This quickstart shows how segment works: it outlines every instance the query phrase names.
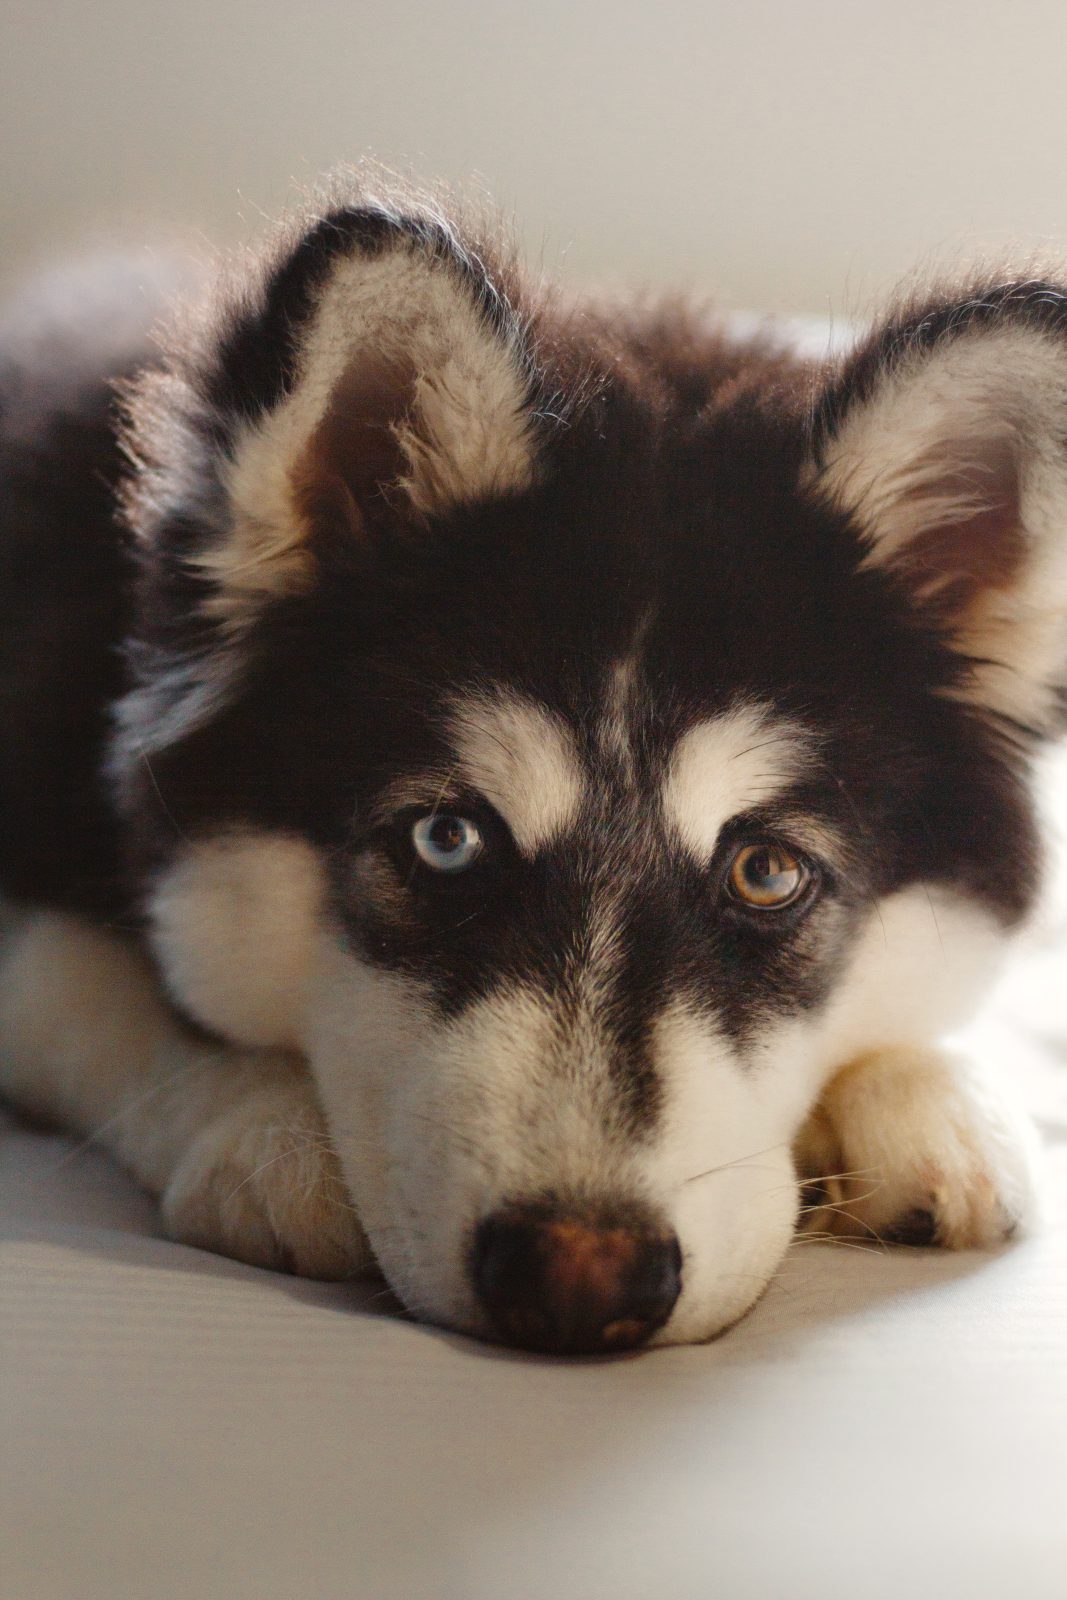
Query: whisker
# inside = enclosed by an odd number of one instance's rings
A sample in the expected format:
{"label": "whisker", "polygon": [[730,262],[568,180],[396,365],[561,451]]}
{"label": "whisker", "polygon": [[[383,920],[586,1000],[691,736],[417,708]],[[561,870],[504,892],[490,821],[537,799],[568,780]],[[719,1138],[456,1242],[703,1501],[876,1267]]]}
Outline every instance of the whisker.
{"label": "whisker", "polygon": [[866,1238],[845,1237],[829,1232],[819,1232],[803,1233],[795,1236],[790,1245],[790,1250],[806,1244],[824,1244],[864,1251],[867,1254],[876,1249],[887,1252],[889,1248],[886,1242],[878,1235],[872,1231],[871,1235]]}
{"label": "whisker", "polygon": [[885,1180],[882,1167],[864,1169],[857,1169],[814,1175],[805,1175],[796,1180],[801,1184],[807,1186],[837,1180],[844,1181],[855,1178],[871,1178],[878,1177],[884,1184]]}
{"label": "whisker", "polygon": [[[798,1214],[803,1215],[823,1211],[843,1211],[843,1207],[838,1203],[831,1202],[829,1198],[799,1207]],[[873,1197],[885,1186],[882,1182],[864,1192],[848,1197],[850,1205],[858,1205]]]}
{"label": "whisker", "polygon": [[[707,1169],[684,1179],[680,1186],[684,1186],[724,1171],[744,1165],[774,1151],[788,1147],[788,1141],[781,1141],[766,1148]],[[776,1170],[769,1167],[763,1170]]]}
{"label": "whisker", "polygon": [[266,1170],[278,1162],[296,1155],[302,1155],[312,1148],[326,1148],[320,1136],[306,1138],[300,1143],[295,1143],[270,1157],[245,1176],[225,1198],[228,1203],[248,1184]]}
{"label": "whisker", "polygon": [[164,1079],[154,1083],[125,1103],[114,1113],[96,1126],[61,1157],[48,1170],[49,1175],[61,1171],[73,1162],[99,1146],[104,1135],[110,1130],[120,1125],[123,1120],[142,1108],[156,1096],[168,1089],[194,1069],[194,1064],[190,1063],[178,1068]]}
{"label": "whisker", "polygon": [[158,782],[145,748],[139,740],[134,740],[137,755],[144,767],[163,812],[174,829],[177,836],[187,843],[191,842],[179,824],[165,798]]}

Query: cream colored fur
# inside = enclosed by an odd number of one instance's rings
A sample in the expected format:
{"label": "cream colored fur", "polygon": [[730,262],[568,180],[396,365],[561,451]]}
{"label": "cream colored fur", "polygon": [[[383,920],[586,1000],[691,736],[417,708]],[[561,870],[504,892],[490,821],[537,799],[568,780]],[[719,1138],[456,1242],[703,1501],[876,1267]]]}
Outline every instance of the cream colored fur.
{"label": "cream colored fur", "polygon": [[379,363],[400,362],[414,374],[408,408],[393,428],[404,464],[396,486],[417,514],[440,513],[457,504],[527,488],[535,474],[535,458],[520,354],[509,337],[492,330],[454,269],[430,258],[418,245],[402,240],[376,258],[354,253],[337,264],[319,295],[292,391],[270,415],[246,426],[233,453],[226,483],[234,513],[232,532],[224,543],[199,558],[222,587],[213,610],[234,628],[244,627],[263,600],[301,586],[306,572],[306,527],[294,497],[294,472],[349,368],[364,355]]}
{"label": "cream colored fur", "polygon": [[[800,1143],[805,1175],[827,1178],[832,1210],[816,1214],[820,1228],[882,1232],[905,1211],[932,1208],[947,1246],[985,1245],[1006,1235],[1028,1212],[1030,1140],[1022,1124],[971,1067],[914,1040],[953,1028],[988,978],[996,944],[963,903],[909,892],[873,911],[833,1007],[822,1017],[785,1026],[743,1066],[707,1019],[676,1008],[663,1016],[654,1049],[667,1100],[654,1141],[635,1145],[611,1114],[595,991],[562,1030],[552,1007],[536,994],[492,997],[445,1027],[410,982],[373,972],[343,952],[328,926],[318,921],[311,977],[287,1025],[311,1056],[318,1092],[293,1053],[228,1048],[186,1030],[165,1004],[153,967],[121,938],[52,912],[11,917],[0,949],[0,1083],[17,1102],[80,1130],[115,1152],[161,1200],[173,1236],[250,1261],[327,1277],[366,1269],[370,1257],[352,1200],[392,1281],[416,1312],[484,1332],[461,1267],[467,1225],[515,1189],[563,1183],[595,1193],[629,1186],[668,1214],[686,1253],[686,1291],[658,1343],[701,1339],[740,1315],[770,1277],[788,1240],[797,1207],[788,1147],[819,1101]],[[229,870],[259,884],[277,841],[237,837]],[[234,951],[222,993],[258,979],[249,952]],[[208,905],[219,890],[220,859],[197,855]],[[559,1092],[560,1073],[587,1093]],[[580,1079],[567,1072],[569,1059],[582,1061]]]}
{"label": "cream colored fur", "polygon": [[294,837],[257,831],[224,833],[189,846],[160,877],[150,897],[150,939],[168,987],[201,1023],[244,1045],[291,1049],[298,1046],[311,958],[321,916],[324,891],[319,858],[308,844]]}
{"label": "cream colored fur", "polygon": [[[52,912],[11,916],[0,947],[0,1086],[17,1101],[107,1145],[162,1199],[164,1221],[176,1238],[262,1264],[330,1277],[367,1268],[370,1247],[410,1309],[435,1321],[487,1333],[465,1266],[471,1226],[514,1195],[555,1190],[646,1199],[677,1231],[685,1259],[683,1295],[656,1343],[704,1339],[739,1317],[772,1277],[793,1229],[798,1201],[789,1147],[801,1131],[805,1175],[825,1179],[834,1211],[819,1212],[821,1228],[885,1231],[904,1211],[932,1208],[946,1245],[994,1243],[1027,1213],[1029,1138],[971,1068],[930,1046],[968,1018],[1003,953],[1003,933],[963,898],[917,887],[872,907],[830,1004],[738,1046],[707,1016],[668,1000],[650,1045],[664,1101],[651,1137],[635,1140],[619,1110],[606,1008],[610,1008],[614,902],[590,903],[590,926],[601,933],[577,958],[569,1006],[519,986],[493,993],[449,1021],[411,978],[375,971],[347,950],[325,911],[315,852],[284,836],[237,832],[191,848],[159,886],[151,911],[161,966],[181,1000],[214,1027],[300,1048],[256,1050],[214,1043],[183,1026],[164,999],[155,968],[124,939]],[[705,789],[699,845],[775,781],[773,771],[745,766],[752,732],[793,771],[802,742],[769,736],[766,718],[742,727],[732,713],[718,732],[718,750],[755,788]],[[717,730],[706,724],[690,752],[705,748]],[[545,731],[525,717],[527,736]]]}
{"label": "cream colored fur", "polygon": [[47,911],[7,916],[0,945],[0,1090],[25,1109],[56,1121],[110,1150],[162,1201],[163,1216],[174,1237],[262,1266],[286,1268],[317,1277],[342,1277],[366,1268],[370,1257],[331,1150],[314,1090],[300,1059],[285,1053],[245,1051],[205,1039],[183,1026],[166,1003],[152,967],[128,941],[71,917]]}
{"label": "cream colored fur", "polygon": [[804,1230],[871,1238],[889,1234],[913,1217],[929,1217],[937,1243],[953,1249],[986,1248],[1001,1243],[1032,1221],[1036,1210],[1035,1137],[1030,1123],[1007,1089],[973,1062],[937,1048],[916,1046],[874,1052],[853,1063],[830,1082],[798,1142],[797,1157],[800,1173],[820,1182],[827,1199],[805,1214]]}
{"label": "cream colored fur", "polygon": [[[977,664],[960,696],[1029,725],[1046,728],[1055,722],[1055,689],[1067,679],[1067,473],[1067,362],[1062,341],[1034,329],[1006,326],[992,332],[980,329],[965,333],[930,353],[916,353],[877,386],[869,401],[852,409],[829,447],[817,484],[823,493],[854,512],[867,533],[870,565],[893,566],[912,539],[926,529],[964,522],[982,508],[991,485],[989,454],[1007,451],[1020,472],[1022,565],[1009,584],[990,584],[956,621],[956,643]],[[939,572],[918,596],[934,598],[946,575]],[[947,496],[945,482],[967,485]]]}
{"label": "cream colored fur", "polygon": [[760,806],[801,777],[813,760],[813,740],[804,730],[777,717],[767,708],[745,704],[718,718],[690,729],[682,738],[673,756],[663,798],[664,810],[690,851],[705,863],[714,852],[724,820],[746,809]]}
{"label": "cream colored fur", "polygon": [[516,694],[487,693],[454,701],[449,734],[458,759],[453,778],[485,796],[506,821],[519,847],[530,854],[571,825],[581,803],[583,788],[582,766],[573,739],[563,724],[543,708]]}

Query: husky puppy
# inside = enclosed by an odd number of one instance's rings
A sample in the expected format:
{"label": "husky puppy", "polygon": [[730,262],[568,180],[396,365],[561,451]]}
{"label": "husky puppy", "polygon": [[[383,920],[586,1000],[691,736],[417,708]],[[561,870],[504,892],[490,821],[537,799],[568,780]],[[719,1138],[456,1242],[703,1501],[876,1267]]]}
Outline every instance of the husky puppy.
{"label": "husky puppy", "polygon": [[795,1229],[804,1180],[819,1229],[966,1248],[1007,1239],[1031,1206],[1029,1136],[997,1089],[941,1041],[970,1016],[1032,904],[1042,871],[1030,785],[1036,753],[1063,730],[1067,647],[1067,296],[1052,283],[998,278],[933,291],[896,311],[841,363],[821,365],[684,312],[568,306],[521,273],[507,250],[424,205],[351,192],[284,228],[260,255],[217,273],[157,346],[144,341],[152,307],[127,278],[10,310],[0,342],[0,886],[0,1084],[15,1104],[100,1140],[158,1195],[172,1237],[262,1265],[339,1278],[376,1264],[412,1314],[474,1334],[553,1352],[592,1352],[708,1338],[740,1318],[769,1282]]}

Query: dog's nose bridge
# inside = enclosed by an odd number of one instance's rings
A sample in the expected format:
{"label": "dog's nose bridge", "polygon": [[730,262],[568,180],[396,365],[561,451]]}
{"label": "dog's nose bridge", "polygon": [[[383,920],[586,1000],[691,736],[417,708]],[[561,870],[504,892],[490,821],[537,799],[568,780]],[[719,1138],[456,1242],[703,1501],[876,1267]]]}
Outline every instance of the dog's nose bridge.
{"label": "dog's nose bridge", "polygon": [[550,1115],[564,1115],[572,1130],[581,1122],[598,1150],[606,1138],[622,1160],[624,1153],[631,1155],[656,1132],[665,1089],[656,1065],[649,1018],[626,1005],[626,997],[591,983],[578,991],[556,1025],[554,1079],[559,1098],[550,1109]]}
{"label": "dog's nose bridge", "polygon": [[661,1107],[663,1089],[655,1063],[652,1042],[655,1018],[664,1001],[662,991],[650,993],[647,986],[628,982],[628,965],[615,943],[615,930],[604,930],[602,940],[588,940],[574,956],[558,988],[552,993],[554,1077],[574,1109],[582,1108],[592,1127],[622,1140],[625,1146],[652,1133]]}

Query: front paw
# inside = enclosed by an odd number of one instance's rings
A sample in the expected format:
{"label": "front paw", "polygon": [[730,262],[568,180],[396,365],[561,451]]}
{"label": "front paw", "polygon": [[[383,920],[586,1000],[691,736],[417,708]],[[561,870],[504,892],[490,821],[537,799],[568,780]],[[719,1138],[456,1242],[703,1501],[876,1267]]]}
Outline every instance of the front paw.
{"label": "front paw", "polygon": [[296,1078],[289,1084],[272,1083],[252,1092],[201,1130],[183,1155],[160,1199],[164,1223],[171,1238],[259,1266],[319,1279],[343,1279],[367,1270],[372,1263],[369,1248],[353,1209],[321,1115],[307,1084]]}
{"label": "front paw", "polygon": [[938,1050],[913,1049],[876,1053],[849,1066],[829,1084],[797,1144],[797,1161],[806,1200],[800,1230],[958,1249],[991,1247],[1006,1241],[1031,1219],[1035,1208],[1035,1139],[1028,1122],[1008,1098],[968,1063]]}

